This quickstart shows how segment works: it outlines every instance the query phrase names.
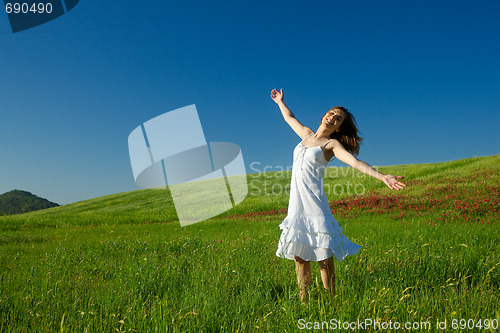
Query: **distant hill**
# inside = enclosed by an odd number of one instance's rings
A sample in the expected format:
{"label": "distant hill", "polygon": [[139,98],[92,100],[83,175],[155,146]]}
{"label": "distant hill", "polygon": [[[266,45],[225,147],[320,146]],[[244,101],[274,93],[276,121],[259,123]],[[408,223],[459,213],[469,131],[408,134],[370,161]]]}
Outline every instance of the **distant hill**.
{"label": "distant hill", "polygon": [[7,215],[18,214],[33,211],[54,207],[59,206],[59,204],[48,201],[47,199],[41,198],[29,192],[20,190],[14,190],[0,195],[0,215]]}

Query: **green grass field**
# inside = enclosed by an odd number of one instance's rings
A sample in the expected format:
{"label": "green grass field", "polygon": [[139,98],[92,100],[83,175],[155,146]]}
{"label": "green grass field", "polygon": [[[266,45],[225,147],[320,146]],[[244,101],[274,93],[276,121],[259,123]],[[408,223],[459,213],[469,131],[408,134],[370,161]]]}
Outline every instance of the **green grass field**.
{"label": "green grass field", "polygon": [[[364,177],[350,168],[329,168],[323,181],[333,213],[351,240],[363,246],[358,254],[336,263],[336,295],[331,299],[323,292],[317,265],[313,265],[310,301],[305,306],[300,303],[293,261],[275,257],[280,231],[278,225],[286,215],[290,171],[248,175],[249,196],[235,208],[209,220],[180,228],[168,190],[140,190],[112,195],[26,214],[0,217],[0,332],[291,332],[306,328],[333,329],[334,325],[369,320],[392,326],[382,326],[379,331],[397,331],[394,323],[417,325],[428,321],[435,332],[437,322],[446,321],[446,331],[467,332],[496,331],[490,327],[500,327],[499,303],[500,267],[499,239],[500,201],[500,155],[433,164],[401,165],[378,168],[381,172],[405,176],[407,187],[404,191],[391,191],[380,181]],[[362,327],[373,331],[375,325]]]}

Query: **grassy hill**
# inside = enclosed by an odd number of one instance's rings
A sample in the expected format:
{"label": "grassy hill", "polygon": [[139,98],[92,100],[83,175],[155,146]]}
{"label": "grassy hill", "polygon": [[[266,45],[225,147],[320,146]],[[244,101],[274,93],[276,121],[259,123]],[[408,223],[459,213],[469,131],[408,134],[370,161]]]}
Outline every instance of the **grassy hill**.
{"label": "grassy hill", "polygon": [[[405,176],[404,182],[409,186],[403,191],[391,191],[381,182],[365,175],[350,167],[330,167],[325,172],[324,185],[327,196],[332,205],[345,199],[353,199],[375,195],[412,197],[418,200],[429,199],[420,197],[433,191],[443,191],[450,185],[455,186],[455,192],[464,192],[464,199],[479,191],[475,197],[483,192],[497,189],[500,181],[500,155],[486,157],[477,157],[439,163],[375,167],[383,173]],[[149,189],[119,193],[21,215],[0,217],[0,230],[12,230],[48,227],[65,227],[89,225],[109,225],[142,223],[146,221],[175,223],[177,216],[169,191],[161,189]],[[234,208],[218,216],[242,215],[254,212],[262,212],[286,209],[288,204],[291,171],[248,174],[249,194],[245,200]]]}
{"label": "grassy hill", "polygon": [[370,319],[386,322],[430,323],[434,329],[437,321],[447,320],[447,330],[464,331],[459,319],[472,319],[484,329],[499,323],[500,257],[498,250],[500,209],[500,155],[432,164],[402,165],[379,167],[380,172],[404,176],[408,187],[402,191],[391,191],[381,182],[361,176],[350,168],[328,168],[324,182],[332,211],[350,239],[363,247],[357,255],[336,263],[337,289],[333,299],[323,292],[317,266],[312,265],[313,271],[310,302],[304,306],[300,304],[293,262],[275,256],[280,230],[278,226],[286,214],[291,171],[248,175],[249,195],[239,206],[214,218],[186,227],[179,227],[168,190],[140,190],[112,195],[30,213],[0,217],[0,331],[151,332],[269,332],[298,331],[298,320],[334,323]]}

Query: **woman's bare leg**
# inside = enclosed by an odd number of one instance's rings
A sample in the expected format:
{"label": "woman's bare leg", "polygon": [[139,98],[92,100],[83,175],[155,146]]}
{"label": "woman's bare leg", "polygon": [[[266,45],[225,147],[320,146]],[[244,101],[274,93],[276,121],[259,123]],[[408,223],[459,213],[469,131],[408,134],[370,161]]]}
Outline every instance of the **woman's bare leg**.
{"label": "woman's bare leg", "polygon": [[318,261],[321,271],[321,276],[324,287],[331,295],[335,295],[335,269],[333,257],[328,258],[322,261]]}
{"label": "woman's bare leg", "polygon": [[310,283],[311,277],[311,273],[310,262],[306,261],[299,257],[295,255],[295,262],[297,277],[298,284],[300,289],[301,301],[304,302],[308,299],[308,288]]}

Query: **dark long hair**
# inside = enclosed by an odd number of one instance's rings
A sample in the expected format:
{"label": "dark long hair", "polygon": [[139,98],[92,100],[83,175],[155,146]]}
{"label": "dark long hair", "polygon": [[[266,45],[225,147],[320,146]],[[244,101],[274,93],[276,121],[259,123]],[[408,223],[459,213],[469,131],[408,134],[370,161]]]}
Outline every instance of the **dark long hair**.
{"label": "dark long hair", "polygon": [[338,140],[344,147],[348,151],[354,155],[359,155],[360,146],[363,140],[358,134],[359,131],[357,127],[356,121],[353,115],[345,108],[341,106],[337,106],[332,108],[323,116],[321,120],[321,124],[325,115],[329,112],[333,110],[339,110],[343,111],[346,117],[342,123],[339,131],[331,134],[330,138]]}

